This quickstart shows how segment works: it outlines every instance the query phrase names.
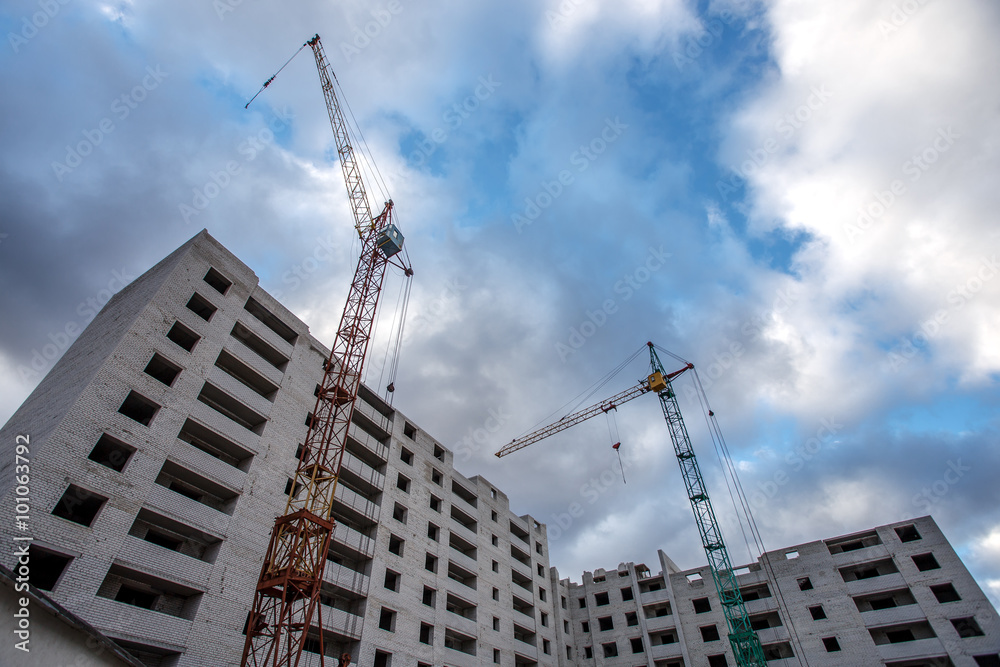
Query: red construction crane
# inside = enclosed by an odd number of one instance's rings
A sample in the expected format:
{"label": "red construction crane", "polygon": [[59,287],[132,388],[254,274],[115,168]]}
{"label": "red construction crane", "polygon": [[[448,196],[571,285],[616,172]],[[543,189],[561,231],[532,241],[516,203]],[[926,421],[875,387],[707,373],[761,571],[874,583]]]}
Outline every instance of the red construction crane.
{"label": "red construction crane", "polygon": [[[348,127],[334,88],[335,77],[317,35],[306,43],[313,50],[362,249],[338,330],[327,362],[285,512],[276,519],[255,593],[241,664],[245,667],[297,667],[311,627],[322,628],[321,586],[334,523],[331,513],[352,416],[386,268],[390,263],[400,268],[408,278],[413,270],[400,258],[394,259],[402,248],[403,237],[392,221],[393,201],[386,202],[381,213],[373,218],[350,139]],[[322,630],[317,633],[320,666],[324,664]]]}
{"label": "red construction crane", "polygon": [[689,363],[677,371],[667,373],[659,359],[654,345],[649,342],[651,373],[636,386],[602,402],[574,413],[511,442],[496,452],[496,457],[502,457],[599,414],[606,413],[624,403],[649,392],[655,393],[659,398],[696,521],[718,595],[728,624],[730,644],[738,667],[765,667],[766,662],[760,641],[751,625],[714,510],[671,383],[675,378],[695,367]]}

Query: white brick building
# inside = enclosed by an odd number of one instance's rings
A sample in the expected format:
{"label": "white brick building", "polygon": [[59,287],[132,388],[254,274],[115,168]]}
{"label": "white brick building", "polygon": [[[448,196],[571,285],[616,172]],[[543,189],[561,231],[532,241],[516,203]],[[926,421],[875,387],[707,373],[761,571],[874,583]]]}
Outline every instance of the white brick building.
{"label": "white brick building", "polygon": [[[926,516],[857,533],[768,552],[755,563],[738,569],[738,581],[753,625],[763,645],[769,665],[827,667],[882,665],[893,667],[1000,667],[1000,618],[932,519]],[[620,564],[617,568],[584,573],[582,585],[561,579],[556,590],[566,601],[559,620],[574,638],[567,646],[571,664],[721,667],[735,663],[727,642],[725,619],[707,567],[682,571],[660,550],[660,572],[654,575],[644,565]]]}
{"label": "white brick building", "polygon": [[[95,318],[0,432],[3,451],[13,450],[17,435],[30,437],[32,572],[33,584],[152,666],[238,665],[244,639],[242,634],[274,517],[282,513],[328,349],[309,334],[308,327],[262,289],[250,269],[203,231],[116,295]],[[452,453],[364,386],[358,401],[335,505],[336,529],[325,578],[323,628],[329,656],[348,650],[362,667],[435,665],[718,665],[727,651],[722,617],[710,583],[691,581],[697,572],[679,572],[663,553],[658,577],[629,564],[607,573],[585,573],[583,585],[571,584],[550,567],[545,525],[511,512],[507,496],[481,477],[467,478],[452,468]],[[997,615],[933,522],[928,517],[852,537],[797,546],[798,559],[786,560],[787,549],[767,554],[779,586],[756,563],[741,577],[762,640],[775,655],[795,654],[773,663],[823,665],[890,665],[894,667],[1000,665],[1000,624]],[[13,455],[0,461],[0,501],[13,508],[16,487]],[[912,557],[930,553],[940,567],[922,570]],[[913,524],[920,538],[904,542],[895,528]],[[0,539],[11,545],[15,526],[2,523]],[[4,549],[1,563],[12,568],[17,558]],[[800,591],[796,579],[808,576],[814,588]],[[847,581],[855,570],[866,573],[860,582]],[[838,543],[862,544],[835,554]],[[818,604],[827,618],[812,620]],[[842,650],[828,652],[832,636]],[[715,624],[720,640],[703,628]],[[319,662],[308,652],[304,665]]]}

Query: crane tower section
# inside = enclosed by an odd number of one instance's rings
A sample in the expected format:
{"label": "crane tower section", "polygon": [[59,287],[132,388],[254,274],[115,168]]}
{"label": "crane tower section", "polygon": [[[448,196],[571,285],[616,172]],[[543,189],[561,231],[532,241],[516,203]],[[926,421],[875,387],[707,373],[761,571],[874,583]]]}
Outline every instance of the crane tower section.
{"label": "crane tower section", "polygon": [[403,237],[392,221],[393,201],[388,201],[378,216],[372,216],[358,164],[351,145],[348,127],[334,88],[335,79],[317,34],[308,44],[313,51],[346,184],[356,231],[361,241],[361,252],[331,353],[324,366],[324,373],[284,514],[276,518],[248,622],[242,665],[246,667],[297,667],[312,627],[318,632],[319,664],[324,664],[320,591],[333,528],[332,505],[338,482],[349,429],[387,265],[398,264],[409,277],[413,270],[394,258],[402,249]]}

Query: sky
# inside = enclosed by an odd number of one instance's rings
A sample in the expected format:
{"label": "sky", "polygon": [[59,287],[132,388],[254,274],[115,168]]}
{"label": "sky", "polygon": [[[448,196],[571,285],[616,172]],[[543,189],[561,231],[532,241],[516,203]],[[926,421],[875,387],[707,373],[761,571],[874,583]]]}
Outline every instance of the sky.
{"label": "sky", "polygon": [[[453,451],[459,471],[486,478],[510,495],[513,510],[549,524],[551,563],[577,582],[584,571],[630,561],[655,565],[659,547],[684,569],[706,563],[661,412],[649,395],[500,460],[492,452],[540,424],[634,385],[648,373],[647,340],[695,364],[767,550],[930,514],[995,604],[1000,605],[999,329],[1000,163],[999,5],[989,0],[843,0],[831,4],[796,0],[547,0],[464,3],[402,0],[325,2],[16,0],[0,7],[2,93],[0,100],[0,421],[5,421],[110,296],[204,227],[257,273],[261,283],[329,344],[335,332],[356,260],[348,202],[312,54],[305,48],[248,108],[244,104],[305,41],[318,33],[377,170],[365,176],[373,209],[391,195],[415,273],[393,402],[407,417]],[[694,388],[693,372],[674,382],[734,563],[752,559]],[[369,385],[384,385],[387,339],[403,282],[393,274],[386,281],[378,336],[369,356]],[[593,386],[638,350],[640,355],[613,379]],[[664,354],[669,371],[684,365]]]}

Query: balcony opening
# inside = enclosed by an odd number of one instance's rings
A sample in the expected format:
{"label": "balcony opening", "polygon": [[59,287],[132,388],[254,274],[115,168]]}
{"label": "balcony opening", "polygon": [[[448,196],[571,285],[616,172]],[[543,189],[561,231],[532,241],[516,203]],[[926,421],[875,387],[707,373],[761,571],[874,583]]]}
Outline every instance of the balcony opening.
{"label": "balcony opening", "polygon": [[205,321],[209,321],[218,308],[212,304],[206,299],[195,291],[185,306]]}
{"label": "balcony opening", "polygon": [[449,536],[449,544],[451,548],[470,559],[475,561],[477,558],[477,548],[475,544],[451,532]]}
{"label": "balcony opening", "polygon": [[870,629],[869,632],[876,645],[881,645],[910,642],[935,637],[935,632],[927,621],[910,623]]}
{"label": "balcony opening", "polygon": [[122,603],[189,620],[195,617],[202,595],[201,591],[136,570],[120,565],[112,565],[97,592],[97,596],[113,600]]}
{"label": "balcony opening", "polygon": [[290,344],[294,344],[298,335],[293,328],[288,325],[256,300],[250,297],[244,306],[245,310],[257,319],[277,335]]}
{"label": "balcony opening", "polygon": [[205,382],[198,396],[198,400],[244,428],[258,435],[262,433],[267,420],[265,416],[261,415],[221,389],[209,383]]}
{"label": "balcony opening", "polygon": [[134,391],[130,391],[117,412],[146,426],[150,424],[160,407],[160,405],[141,395]]}
{"label": "balcony opening", "polygon": [[848,582],[884,576],[898,572],[898,570],[893,560],[890,558],[877,561],[865,563],[843,568],[839,570],[844,581]]}
{"label": "balcony opening", "polygon": [[218,271],[214,267],[210,267],[203,280],[220,294],[225,295],[231,285],[233,284],[232,281],[226,278]]}
{"label": "balcony opening", "polygon": [[446,599],[446,611],[472,621],[477,621],[477,609],[475,604],[452,594],[448,593]]}
{"label": "balcony opening", "polygon": [[129,535],[146,541],[166,549],[209,563],[214,563],[222,543],[222,540],[175,520],[145,508],[141,508],[128,533]]}
{"label": "balcony opening", "polygon": [[868,533],[830,540],[825,542],[831,555],[853,551],[877,545],[882,543],[878,533],[873,530]]}
{"label": "balcony opening", "polygon": [[53,515],[88,527],[92,525],[98,513],[109,498],[71,483],[52,511]]}
{"label": "balcony opening", "polygon": [[191,330],[179,322],[175,322],[167,334],[167,338],[186,351],[191,352],[196,344],[200,340],[200,336],[196,334]]}
{"label": "balcony opening", "polygon": [[448,577],[461,584],[474,590],[477,588],[477,575],[450,561],[449,560],[448,567]]}
{"label": "balcony opening", "polygon": [[122,472],[133,454],[137,451],[135,447],[128,445],[104,432],[89,454],[88,459],[118,472]]}
{"label": "balcony opening", "polygon": [[289,360],[287,357],[266,342],[247,327],[238,321],[234,326],[231,332],[231,336],[243,343],[244,345],[273,366],[280,371],[284,371]]}
{"label": "balcony opening", "polygon": [[239,498],[238,492],[215,482],[187,468],[180,464],[168,459],[163,464],[155,482],[177,493],[225,514],[231,515]]}
{"label": "balcony opening", "polygon": [[474,518],[452,505],[451,510],[451,517],[460,524],[473,533],[477,533],[477,522]]}
{"label": "balcony opening", "polygon": [[744,602],[748,602],[772,597],[772,595],[767,584],[759,584],[741,588],[740,591],[741,596]]}
{"label": "balcony opening", "polygon": [[453,479],[452,482],[452,492],[471,506],[476,509],[477,505],[477,498],[476,494],[461,485]]}
{"label": "balcony opening", "polygon": [[181,372],[181,368],[158,353],[154,353],[153,357],[149,360],[143,372],[167,386],[171,386]]}
{"label": "balcony opening", "polygon": [[178,435],[179,439],[223,462],[244,472],[248,470],[253,458],[253,453],[226,437],[191,419],[187,419]]}
{"label": "balcony opening", "polygon": [[779,660],[794,657],[794,653],[793,653],[789,642],[783,642],[762,646],[762,647],[766,661]]}
{"label": "balcony opening", "polygon": [[268,401],[273,402],[279,387],[271,382],[251,367],[227,351],[222,349],[215,363],[216,366],[230,376]]}
{"label": "balcony opening", "polygon": [[476,655],[476,638],[462,634],[450,628],[445,628],[444,642],[445,648],[457,651],[474,656]]}

